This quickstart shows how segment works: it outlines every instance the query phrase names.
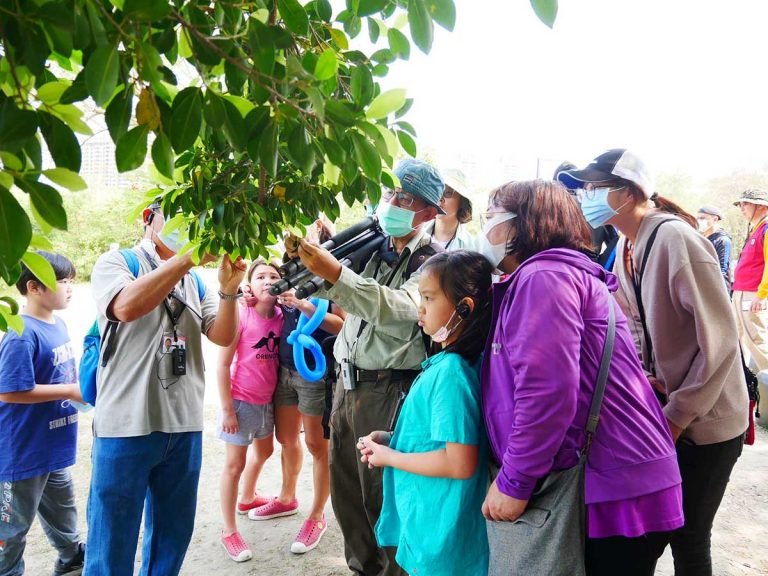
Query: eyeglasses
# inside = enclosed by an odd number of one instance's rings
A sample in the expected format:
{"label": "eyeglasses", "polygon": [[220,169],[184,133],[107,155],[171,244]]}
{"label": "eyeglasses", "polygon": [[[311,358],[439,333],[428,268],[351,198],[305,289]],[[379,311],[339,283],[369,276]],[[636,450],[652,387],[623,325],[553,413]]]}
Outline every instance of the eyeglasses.
{"label": "eyeglasses", "polygon": [[411,208],[417,199],[414,195],[400,190],[396,190],[384,189],[381,196],[384,201],[389,202],[396,197],[397,205],[402,208]]}
{"label": "eyeglasses", "polygon": [[596,196],[598,192],[602,193],[603,190],[607,190],[606,194],[614,191],[618,191],[626,188],[626,186],[593,186],[587,183],[587,187],[582,189],[577,189],[575,192],[577,199],[580,201],[585,198],[592,201]]}
{"label": "eyeglasses", "polygon": [[454,197],[457,193],[455,190],[447,186],[446,186],[444,190],[444,192],[441,198],[441,200],[446,199],[450,199]]}

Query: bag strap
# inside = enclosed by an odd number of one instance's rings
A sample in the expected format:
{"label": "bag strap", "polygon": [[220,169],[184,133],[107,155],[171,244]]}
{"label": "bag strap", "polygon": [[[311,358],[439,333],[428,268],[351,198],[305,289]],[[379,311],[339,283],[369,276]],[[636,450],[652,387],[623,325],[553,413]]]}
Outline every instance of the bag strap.
{"label": "bag strap", "polygon": [[609,312],[607,332],[602,355],[601,361],[586,427],[587,441],[583,454],[584,456],[588,453],[591,446],[592,440],[599,421],[599,417],[603,401],[615,343],[615,326],[616,322],[615,307],[615,303],[613,297],[609,295]]}
{"label": "bag strap", "polygon": [[667,222],[675,221],[677,219],[669,218],[658,223],[651,233],[646,243],[642,261],[639,271],[634,271],[632,279],[635,297],[642,326],[645,345],[648,353],[647,364],[644,360],[644,368],[655,377],[655,369],[653,363],[653,348],[647,324],[645,311],[643,303],[641,290],[642,286],[642,280],[651,250],[660,227]]}

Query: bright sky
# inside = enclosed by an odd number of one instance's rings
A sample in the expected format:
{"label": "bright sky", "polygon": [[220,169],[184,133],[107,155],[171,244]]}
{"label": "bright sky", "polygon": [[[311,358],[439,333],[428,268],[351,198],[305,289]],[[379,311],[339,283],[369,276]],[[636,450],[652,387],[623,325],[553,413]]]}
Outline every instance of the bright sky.
{"label": "bright sky", "polygon": [[419,147],[443,164],[461,164],[488,186],[514,178],[535,177],[538,158],[544,178],[565,158],[581,165],[609,147],[633,148],[657,171],[685,173],[700,179],[743,169],[768,170],[767,146],[768,114],[766,59],[768,55],[768,1],[756,0],[562,0],[553,31],[539,22],[527,0],[457,0],[457,26],[451,34],[438,27],[432,52],[426,57],[413,47],[410,61],[394,64],[384,87],[404,87],[416,101],[407,119],[417,127]]}

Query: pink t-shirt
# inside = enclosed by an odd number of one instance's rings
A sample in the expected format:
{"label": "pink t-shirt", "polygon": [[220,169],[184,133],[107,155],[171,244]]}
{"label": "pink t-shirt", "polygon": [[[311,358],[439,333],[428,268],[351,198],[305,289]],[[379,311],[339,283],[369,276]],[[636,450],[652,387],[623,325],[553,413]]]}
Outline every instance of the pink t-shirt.
{"label": "pink t-shirt", "polygon": [[231,366],[231,380],[232,398],[254,404],[266,404],[271,403],[278,379],[279,359],[279,343],[283,320],[283,315],[280,307],[275,307],[275,315],[269,319],[261,317],[253,307],[245,306],[240,308],[240,317],[239,340],[235,356]]}

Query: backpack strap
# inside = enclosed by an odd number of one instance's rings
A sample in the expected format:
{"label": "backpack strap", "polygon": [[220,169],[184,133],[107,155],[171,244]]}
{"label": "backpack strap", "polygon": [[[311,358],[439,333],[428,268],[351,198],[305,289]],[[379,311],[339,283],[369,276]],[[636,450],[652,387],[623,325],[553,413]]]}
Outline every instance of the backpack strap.
{"label": "backpack strap", "polygon": [[190,275],[194,277],[197,287],[198,294],[201,305],[206,293],[206,287],[204,282],[200,274],[195,270],[190,270]]}
{"label": "backpack strap", "polygon": [[648,354],[648,363],[643,367],[654,376],[656,375],[653,363],[653,350],[646,320],[646,316],[641,294],[642,280],[650,253],[660,227],[667,222],[678,220],[674,218],[668,218],[658,223],[651,233],[646,243],[642,261],[639,270],[635,270],[632,279],[635,296],[643,331],[644,340]]}
{"label": "backpack strap", "polygon": [[[110,359],[114,346],[114,338],[116,334],[119,323],[111,320],[107,320],[107,325],[105,331],[104,336],[101,340],[104,351],[101,360],[101,366],[105,367]],[[138,278],[140,271],[140,265],[138,257],[133,249],[121,249],[120,252],[134,278]]]}
{"label": "backpack strap", "polygon": [[138,278],[140,271],[140,266],[138,257],[133,249],[121,249],[120,252],[129,268],[134,278]]}

